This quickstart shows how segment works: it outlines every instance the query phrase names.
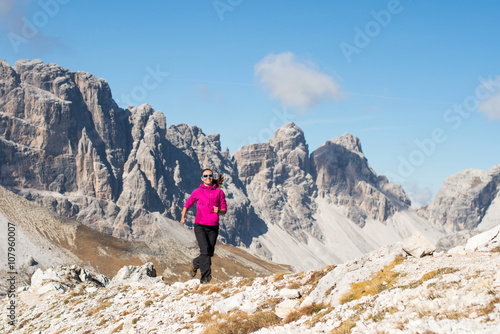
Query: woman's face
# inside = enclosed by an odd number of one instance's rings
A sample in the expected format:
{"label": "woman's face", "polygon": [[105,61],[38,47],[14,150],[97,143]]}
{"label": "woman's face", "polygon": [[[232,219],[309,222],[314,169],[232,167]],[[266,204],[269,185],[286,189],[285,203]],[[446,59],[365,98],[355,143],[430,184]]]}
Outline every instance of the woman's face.
{"label": "woman's face", "polygon": [[204,185],[208,186],[212,185],[213,181],[213,172],[210,170],[205,170],[202,175],[201,179],[204,184]]}

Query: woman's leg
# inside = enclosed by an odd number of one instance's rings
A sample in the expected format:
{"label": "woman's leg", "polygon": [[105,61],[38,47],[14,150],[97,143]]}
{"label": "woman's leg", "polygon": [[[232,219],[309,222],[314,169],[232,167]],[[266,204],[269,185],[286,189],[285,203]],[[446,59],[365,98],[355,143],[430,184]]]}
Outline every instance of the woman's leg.
{"label": "woman's leg", "polygon": [[211,258],[214,254],[215,245],[217,240],[219,230],[219,226],[210,226],[195,224],[194,230],[195,234],[200,250],[200,255],[193,260],[193,265],[195,269],[199,268],[201,272],[200,282],[209,282],[211,279]]}

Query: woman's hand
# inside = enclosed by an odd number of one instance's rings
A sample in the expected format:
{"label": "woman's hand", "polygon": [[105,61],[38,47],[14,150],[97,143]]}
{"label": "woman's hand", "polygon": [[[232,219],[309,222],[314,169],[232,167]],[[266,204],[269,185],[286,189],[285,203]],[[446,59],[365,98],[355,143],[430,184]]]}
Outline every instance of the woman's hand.
{"label": "woman's hand", "polygon": [[226,210],[219,209],[219,207],[215,206],[214,207],[214,213],[216,213],[220,215],[224,215],[226,212]]}
{"label": "woman's hand", "polygon": [[187,211],[186,207],[185,209],[184,207],[181,214],[180,224],[184,225],[185,223],[185,218]]}

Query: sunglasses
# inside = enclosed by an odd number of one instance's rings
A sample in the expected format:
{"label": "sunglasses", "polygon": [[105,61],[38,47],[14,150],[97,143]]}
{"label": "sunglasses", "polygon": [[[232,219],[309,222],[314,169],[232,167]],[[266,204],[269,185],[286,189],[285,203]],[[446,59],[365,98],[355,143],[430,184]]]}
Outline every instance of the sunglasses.
{"label": "sunglasses", "polygon": [[202,178],[213,178],[213,174],[204,174],[206,175],[202,175]]}

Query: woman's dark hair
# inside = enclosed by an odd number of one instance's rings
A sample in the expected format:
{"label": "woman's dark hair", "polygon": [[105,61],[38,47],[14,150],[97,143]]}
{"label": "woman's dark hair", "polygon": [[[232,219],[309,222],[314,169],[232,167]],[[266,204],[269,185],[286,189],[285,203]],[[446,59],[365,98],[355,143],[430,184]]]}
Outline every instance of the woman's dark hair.
{"label": "woman's dark hair", "polygon": [[[213,183],[217,185],[218,188],[221,188],[224,181],[224,178],[222,174],[219,174],[218,178],[213,178]],[[203,176],[206,171],[209,171],[213,173],[212,169],[208,168],[206,168],[201,171],[201,176]]]}

